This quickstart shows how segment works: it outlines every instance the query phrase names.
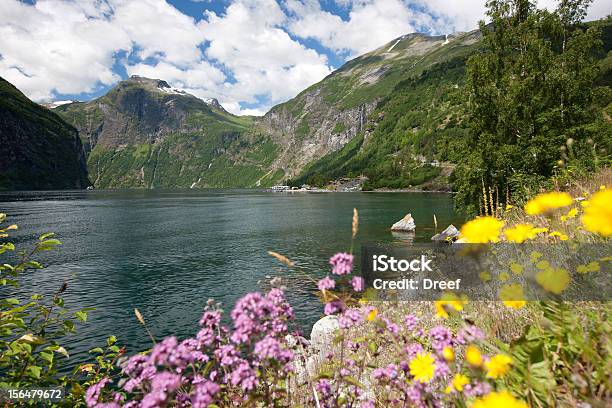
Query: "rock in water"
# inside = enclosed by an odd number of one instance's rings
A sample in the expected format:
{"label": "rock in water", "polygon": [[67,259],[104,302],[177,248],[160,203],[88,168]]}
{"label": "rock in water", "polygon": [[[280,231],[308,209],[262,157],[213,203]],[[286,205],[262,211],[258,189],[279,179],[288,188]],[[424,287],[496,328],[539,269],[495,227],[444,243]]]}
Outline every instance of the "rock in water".
{"label": "rock in water", "polygon": [[451,224],[444,230],[442,232],[435,235],[430,239],[433,241],[453,241],[457,239],[459,235],[459,232],[455,226]]}
{"label": "rock in water", "polygon": [[414,231],[416,227],[414,220],[409,212],[403,219],[399,221],[392,225],[391,230],[392,231]]}

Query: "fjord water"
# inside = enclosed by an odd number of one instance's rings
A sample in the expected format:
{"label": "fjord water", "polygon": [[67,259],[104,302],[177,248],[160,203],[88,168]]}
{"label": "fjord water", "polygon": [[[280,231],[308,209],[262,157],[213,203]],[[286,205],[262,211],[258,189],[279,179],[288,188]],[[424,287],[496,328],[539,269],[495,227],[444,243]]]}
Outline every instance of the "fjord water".
{"label": "fjord water", "polygon": [[[0,194],[0,211],[9,214],[9,222],[20,225],[12,240],[21,249],[30,248],[38,236],[45,232],[55,232],[63,244],[59,249],[37,257],[49,268],[31,272],[23,279],[22,294],[36,292],[51,296],[65,281],[69,284],[65,296],[66,306],[72,309],[95,307],[86,324],[79,325],[77,334],[64,344],[73,356],[72,363],[76,364],[89,349],[102,344],[108,335],[113,334],[132,352],[149,348],[152,342],[134,317],[134,307],[141,311],[156,338],[168,335],[183,337],[195,335],[198,321],[208,298],[223,302],[227,313],[237,298],[249,291],[261,290],[261,281],[277,275],[289,277],[298,272],[286,270],[266,252],[272,250],[285,255],[295,262],[298,270],[316,278],[329,272],[328,258],[336,252],[348,250],[350,245],[352,208],[358,208],[360,216],[359,242],[390,242],[400,240],[428,241],[434,233],[433,217],[435,213],[440,228],[461,220],[453,211],[452,195],[428,193],[272,193],[248,190],[153,191],[149,190],[122,190],[115,191],[25,192]],[[302,330],[308,335],[312,323],[321,316],[321,307],[307,284],[293,281],[287,291]],[[411,211],[417,226],[415,236],[390,233],[390,226]]]}

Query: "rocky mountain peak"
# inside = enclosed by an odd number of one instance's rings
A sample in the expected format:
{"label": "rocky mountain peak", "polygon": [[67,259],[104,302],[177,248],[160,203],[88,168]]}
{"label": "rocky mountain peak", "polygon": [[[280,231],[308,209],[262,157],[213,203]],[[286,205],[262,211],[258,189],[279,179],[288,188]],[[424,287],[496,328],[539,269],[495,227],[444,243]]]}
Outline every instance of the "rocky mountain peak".
{"label": "rocky mountain peak", "polygon": [[204,98],[203,101],[207,104],[215,108],[221,110],[225,110],[216,98]]}
{"label": "rocky mountain peak", "polygon": [[[147,89],[156,91],[160,91],[164,93],[171,94],[185,95],[198,98],[181,89],[172,87],[167,81],[159,79],[153,79],[144,77],[137,75],[133,75],[127,80],[122,82],[127,86],[136,84],[142,86]],[[216,98],[208,97],[210,98],[199,98],[208,105],[219,110],[225,111],[225,110]]]}

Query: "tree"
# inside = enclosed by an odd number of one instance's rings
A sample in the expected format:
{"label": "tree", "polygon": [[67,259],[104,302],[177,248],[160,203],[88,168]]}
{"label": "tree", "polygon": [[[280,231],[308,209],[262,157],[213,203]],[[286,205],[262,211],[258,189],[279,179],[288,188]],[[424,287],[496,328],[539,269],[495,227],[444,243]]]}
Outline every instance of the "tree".
{"label": "tree", "polygon": [[569,138],[576,144],[583,144],[594,136],[585,131],[585,126],[593,122],[595,114],[592,108],[594,83],[598,74],[596,51],[601,45],[599,30],[595,27],[584,29],[579,24],[584,17],[590,0],[562,0],[554,12],[538,9],[528,0],[489,0],[486,5],[490,24],[480,23],[480,30],[483,36],[482,49],[468,60],[467,93],[471,136],[468,142],[469,154],[465,155],[457,171],[458,202],[471,213],[477,212],[483,184],[505,195],[495,200],[504,201],[506,190],[519,197],[525,184],[538,184],[550,177],[562,156],[561,148]]}

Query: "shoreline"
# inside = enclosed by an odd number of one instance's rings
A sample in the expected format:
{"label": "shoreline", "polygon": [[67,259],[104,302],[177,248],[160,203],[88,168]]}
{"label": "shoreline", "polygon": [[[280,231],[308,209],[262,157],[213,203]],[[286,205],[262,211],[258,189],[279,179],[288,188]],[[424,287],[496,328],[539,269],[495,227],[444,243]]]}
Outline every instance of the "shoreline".
{"label": "shoreline", "polygon": [[453,195],[457,193],[453,191],[443,190],[437,190],[415,189],[391,189],[361,190],[345,190],[347,191],[339,190],[313,189],[309,190],[297,190],[277,191],[273,191],[269,189],[265,189],[264,192],[277,193],[435,193],[440,194],[440,193]]}

